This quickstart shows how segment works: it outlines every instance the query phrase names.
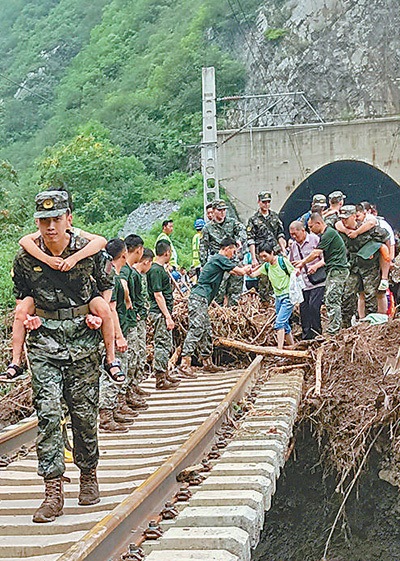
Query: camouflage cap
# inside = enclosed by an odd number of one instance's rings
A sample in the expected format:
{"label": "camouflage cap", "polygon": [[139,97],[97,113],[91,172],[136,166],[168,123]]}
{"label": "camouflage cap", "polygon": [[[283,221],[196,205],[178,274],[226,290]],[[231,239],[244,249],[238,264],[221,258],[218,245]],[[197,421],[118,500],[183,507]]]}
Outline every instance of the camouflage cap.
{"label": "camouflage cap", "polygon": [[215,199],[213,202],[213,208],[218,210],[222,210],[227,209],[227,205],[225,201],[221,199]]}
{"label": "camouflage cap", "polygon": [[315,194],[312,199],[312,205],[317,204],[326,206],[326,196],[322,194]]}
{"label": "camouflage cap", "polygon": [[38,193],[35,198],[36,210],[34,214],[35,219],[45,218],[61,216],[70,210],[68,199],[68,193],[64,191],[43,191],[45,192]]}
{"label": "camouflage cap", "polygon": [[267,202],[267,201],[271,201],[272,197],[271,192],[267,191],[262,191],[258,193],[258,201]]}
{"label": "camouflage cap", "polygon": [[331,202],[335,203],[345,199],[347,197],[340,191],[335,191],[329,194],[329,202]]}
{"label": "camouflage cap", "polygon": [[342,207],[339,213],[339,218],[341,219],[343,218],[344,219],[348,218],[353,215],[356,214],[356,206],[354,205],[346,205]]}

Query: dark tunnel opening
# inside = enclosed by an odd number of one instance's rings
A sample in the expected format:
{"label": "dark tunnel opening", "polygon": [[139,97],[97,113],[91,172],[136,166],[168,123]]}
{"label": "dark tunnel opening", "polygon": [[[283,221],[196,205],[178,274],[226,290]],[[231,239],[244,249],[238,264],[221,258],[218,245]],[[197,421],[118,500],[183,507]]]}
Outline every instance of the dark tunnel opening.
{"label": "dark tunnel opening", "polygon": [[333,191],[340,190],[347,196],[345,204],[356,204],[362,201],[367,201],[376,204],[379,214],[387,219],[393,228],[400,231],[400,186],[385,173],[366,163],[359,161],[345,160],[331,163],[321,168],[312,174],[297,187],[280,211],[280,216],[287,230],[290,223],[309,210],[312,196],[318,193],[327,195]]}

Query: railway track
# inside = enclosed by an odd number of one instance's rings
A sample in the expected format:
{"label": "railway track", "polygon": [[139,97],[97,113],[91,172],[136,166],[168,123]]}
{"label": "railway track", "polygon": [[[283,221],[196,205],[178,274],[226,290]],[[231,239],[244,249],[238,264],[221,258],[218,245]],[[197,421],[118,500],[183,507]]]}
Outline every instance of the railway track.
{"label": "railway track", "polygon": [[[66,501],[63,515],[53,523],[40,525],[31,523],[32,514],[43,498],[43,480],[36,475],[37,463],[35,453],[31,452],[0,470],[0,560],[49,561],[106,561],[119,558],[119,554],[145,529],[148,523],[180,486],[176,481],[176,475],[205,456],[214,442],[218,431],[235,402],[239,401],[251,388],[255,381],[262,358],[257,358],[248,369],[225,371],[210,375],[200,372],[197,380],[184,380],[176,390],[159,392],[154,391],[154,380],[146,382],[142,386],[153,393],[148,399],[149,408],[140,415],[127,433],[115,435],[104,433],[99,434],[100,459],[98,473],[102,502],[92,506],[77,506],[79,471],[73,464],[67,464],[66,475],[72,480],[64,486]],[[0,456],[31,441],[35,434],[35,419],[0,434]]]}

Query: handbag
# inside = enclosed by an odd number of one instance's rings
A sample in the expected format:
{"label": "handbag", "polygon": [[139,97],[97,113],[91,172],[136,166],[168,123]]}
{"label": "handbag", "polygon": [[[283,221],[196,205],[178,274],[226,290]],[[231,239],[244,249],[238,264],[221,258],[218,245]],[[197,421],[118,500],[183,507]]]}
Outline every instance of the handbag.
{"label": "handbag", "polygon": [[[309,281],[312,285],[317,285],[325,281],[326,279],[326,271],[325,266],[319,268],[315,273],[309,274],[308,272],[307,265],[305,265],[306,274]],[[303,259],[304,258],[299,244],[296,242],[301,259]]]}

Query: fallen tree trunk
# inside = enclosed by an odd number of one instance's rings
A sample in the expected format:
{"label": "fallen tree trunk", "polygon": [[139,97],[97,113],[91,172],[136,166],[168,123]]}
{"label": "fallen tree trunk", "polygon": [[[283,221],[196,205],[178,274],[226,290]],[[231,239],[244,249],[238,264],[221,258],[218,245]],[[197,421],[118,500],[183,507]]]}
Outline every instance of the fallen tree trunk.
{"label": "fallen tree trunk", "polygon": [[302,369],[308,367],[308,363],[301,363],[297,364],[292,364],[281,366],[273,366],[269,369],[274,371],[284,372],[296,369]]}
{"label": "fallen tree trunk", "polygon": [[238,349],[244,352],[252,352],[256,354],[269,355],[273,355],[282,357],[299,358],[307,358],[312,356],[308,351],[303,351],[287,349],[279,349],[276,347],[259,346],[245,343],[241,341],[223,338],[218,338],[218,344],[225,347]]}
{"label": "fallen tree trunk", "polygon": [[314,391],[315,395],[319,396],[321,395],[322,379],[322,363],[323,351],[323,347],[321,347],[317,350],[316,363],[316,380],[315,389]]}

